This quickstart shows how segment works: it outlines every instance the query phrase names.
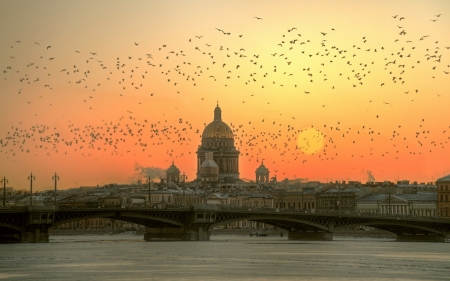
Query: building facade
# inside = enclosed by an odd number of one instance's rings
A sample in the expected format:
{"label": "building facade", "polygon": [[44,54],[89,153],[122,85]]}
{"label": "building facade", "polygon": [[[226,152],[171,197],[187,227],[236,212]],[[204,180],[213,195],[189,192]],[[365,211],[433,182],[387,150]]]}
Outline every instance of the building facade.
{"label": "building facade", "polygon": [[214,119],[211,123],[207,125],[202,134],[201,144],[196,152],[197,156],[197,179],[201,180],[202,176],[200,172],[200,168],[202,164],[206,159],[205,153],[209,152],[213,152],[213,160],[218,166],[219,172],[218,179],[223,180],[227,178],[239,179],[239,156],[240,152],[236,149],[234,142],[234,134],[231,128],[227,124],[222,121],[220,108],[218,104],[214,111]]}
{"label": "building facade", "polygon": [[318,212],[325,211],[333,211],[350,212],[354,212],[356,209],[356,192],[351,189],[336,189],[334,188],[316,193],[316,198],[317,206],[316,208]]}
{"label": "building facade", "polygon": [[316,207],[316,198],[314,189],[303,189],[305,190],[297,191],[274,190],[272,194],[273,198],[273,207],[283,209],[304,210],[314,210]]}
{"label": "building facade", "polygon": [[443,217],[450,217],[450,175],[441,178],[436,181],[437,189],[437,201],[438,199],[437,206],[438,216]]}
{"label": "building facade", "polygon": [[374,213],[392,215],[401,215],[431,217],[436,216],[436,200],[437,198],[435,193],[423,194],[389,194],[372,194],[357,200],[357,212],[362,213]]}

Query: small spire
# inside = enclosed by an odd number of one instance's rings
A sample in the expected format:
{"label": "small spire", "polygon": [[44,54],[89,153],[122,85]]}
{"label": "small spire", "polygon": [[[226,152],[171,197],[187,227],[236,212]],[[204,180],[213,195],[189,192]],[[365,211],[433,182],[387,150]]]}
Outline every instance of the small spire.
{"label": "small spire", "polygon": [[221,116],[221,110],[219,106],[218,107],[218,103],[217,106],[214,111],[214,121],[222,121]]}

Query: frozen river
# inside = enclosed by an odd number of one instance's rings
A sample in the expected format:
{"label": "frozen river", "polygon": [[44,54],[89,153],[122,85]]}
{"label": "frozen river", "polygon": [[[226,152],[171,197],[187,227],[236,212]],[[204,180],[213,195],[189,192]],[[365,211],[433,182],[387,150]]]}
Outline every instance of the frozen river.
{"label": "frozen river", "polygon": [[0,245],[0,280],[160,280],[164,279],[201,280],[375,280],[450,280],[450,243],[417,243],[397,242],[387,239],[364,239],[335,237],[335,241],[319,242],[290,241],[286,238],[274,237],[255,237],[224,235],[213,235],[210,242],[144,242],[141,236],[135,236],[130,233],[107,236],[52,236],[49,244],[8,244]]}

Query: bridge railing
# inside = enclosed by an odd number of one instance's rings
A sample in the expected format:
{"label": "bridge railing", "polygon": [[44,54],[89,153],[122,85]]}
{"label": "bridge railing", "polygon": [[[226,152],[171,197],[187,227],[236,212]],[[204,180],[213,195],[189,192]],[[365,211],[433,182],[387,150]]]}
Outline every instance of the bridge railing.
{"label": "bridge railing", "polygon": [[0,210],[25,210],[27,206],[21,206],[10,205],[3,207],[4,206],[0,206]]}
{"label": "bridge railing", "polygon": [[[331,210],[303,209],[298,209],[286,208],[286,209],[266,207],[258,207],[238,206],[226,204],[194,204],[190,205],[172,204],[156,204],[152,206],[136,207],[129,206],[121,208],[112,208],[115,210],[126,210],[159,209],[171,210],[190,211],[200,210],[223,211],[254,212],[273,213],[273,212],[291,214],[331,215],[336,216],[356,216],[371,217],[416,219],[435,220],[441,220],[446,218],[431,216],[425,216],[415,215],[397,214],[362,212]],[[79,209],[112,209],[105,207],[80,207],[74,206],[70,208],[55,208],[55,206],[8,206],[4,207],[0,207],[0,212],[4,211],[8,213],[21,210],[34,211],[45,211]]]}
{"label": "bridge railing", "polygon": [[434,220],[442,220],[442,218],[434,216],[424,216],[416,215],[396,214],[380,213],[362,212],[349,211],[329,210],[305,209],[298,209],[286,208],[286,209],[266,207],[246,207],[221,204],[214,205],[208,204],[194,204],[193,206],[194,210],[198,209],[205,210],[218,210],[237,211],[260,212],[270,212],[291,213],[295,213],[322,215],[347,216],[345,215],[354,216],[362,216],[394,218],[414,218]]}

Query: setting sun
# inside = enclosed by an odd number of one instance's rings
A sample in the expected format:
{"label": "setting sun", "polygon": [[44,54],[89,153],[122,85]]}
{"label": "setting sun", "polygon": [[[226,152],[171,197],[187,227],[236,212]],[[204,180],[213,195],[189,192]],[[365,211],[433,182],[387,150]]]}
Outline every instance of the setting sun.
{"label": "setting sun", "polygon": [[311,155],[319,152],[323,148],[324,142],[324,135],[319,130],[312,128],[306,128],[308,129],[303,129],[298,135],[297,139],[297,143],[300,150],[306,154],[307,154]]}

